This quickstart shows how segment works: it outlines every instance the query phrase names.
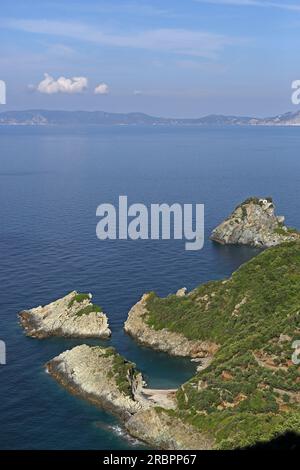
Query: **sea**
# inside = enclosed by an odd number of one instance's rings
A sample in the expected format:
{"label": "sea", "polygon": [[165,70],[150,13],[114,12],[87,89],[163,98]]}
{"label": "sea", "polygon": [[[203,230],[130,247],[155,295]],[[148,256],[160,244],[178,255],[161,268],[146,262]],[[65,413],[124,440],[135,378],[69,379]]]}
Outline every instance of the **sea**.
{"label": "sea", "polygon": [[[183,287],[190,290],[207,281],[227,277],[243,263],[258,254],[258,250],[245,247],[219,246],[209,240],[210,231],[231,212],[233,208],[249,196],[273,197],[279,215],[284,214],[288,225],[300,228],[299,198],[300,194],[300,127],[145,127],[135,126],[94,127],[0,126],[0,339],[6,343],[8,364],[0,366],[0,449],[138,449],[147,448],[144,444],[128,436],[116,418],[66,391],[45,372],[44,363],[65,350],[82,343],[114,346],[118,352],[137,364],[150,387],[175,388],[195,374],[195,364],[188,359],[176,358],[137,345],[123,330],[123,324],[130,309],[145,292],[152,291],[163,297]],[[184,240],[99,240],[96,236],[96,207],[104,202],[118,205],[119,195],[127,195],[129,204],[142,203],[149,207],[153,203],[205,204],[205,240],[203,250],[186,252]],[[112,338],[108,341],[55,338],[40,340],[26,337],[18,322],[17,314],[20,310],[46,304],[73,290],[92,293],[94,301],[107,313],[112,331]]]}

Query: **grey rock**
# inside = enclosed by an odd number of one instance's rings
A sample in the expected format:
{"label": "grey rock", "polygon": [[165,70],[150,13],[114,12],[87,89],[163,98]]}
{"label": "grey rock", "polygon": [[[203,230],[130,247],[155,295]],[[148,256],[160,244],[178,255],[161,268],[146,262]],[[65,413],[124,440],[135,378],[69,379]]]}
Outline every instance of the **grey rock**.
{"label": "grey rock", "polygon": [[178,289],[176,293],[176,296],[179,297],[183,297],[185,296],[187,292],[187,288],[185,287]]}
{"label": "grey rock", "polygon": [[274,203],[271,198],[260,198],[252,197],[240,204],[227,219],[214,229],[211,235],[211,239],[217,243],[224,244],[249,245],[249,246],[265,248],[277,245],[284,242],[300,240],[300,233],[295,230],[290,229],[283,224],[285,220],[284,216],[276,216]]}
{"label": "grey rock", "polygon": [[155,447],[170,450],[191,450],[195,449],[200,450],[209,450],[214,448],[214,439],[210,436],[200,433],[197,429],[176,417],[169,414],[162,410],[158,411],[154,407],[141,411],[133,415],[125,424],[126,428],[132,436],[136,437],[150,444]]}
{"label": "grey rock", "polygon": [[71,392],[84,398],[91,402],[104,408],[125,419],[143,408],[143,405],[135,399],[135,394],[139,393],[139,390],[142,386],[142,377],[139,373],[135,377],[128,375],[126,378],[130,384],[131,390],[131,394],[126,394],[120,390],[113,372],[113,368],[114,354],[108,354],[108,348],[104,348],[97,346],[92,347],[84,344],[64,352],[47,363],[46,368],[50,375]]}
{"label": "grey rock", "polygon": [[[74,301],[78,293],[75,290],[64,297],[53,302],[45,306],[40,306],[28,310],[24,310],[19,313],[20,322],[24,329],[27,336],[39,338],[44,338],[52,336],[79,337],[85,337],[106,338],[110,336],[111,332],[109,328],[107,316],[102,312],[93,311],[92,307],[94,307],[91,301],[92,295],[90,294],[80,302]],[[81,314],[82,310],[88,306],[88,313]]]}

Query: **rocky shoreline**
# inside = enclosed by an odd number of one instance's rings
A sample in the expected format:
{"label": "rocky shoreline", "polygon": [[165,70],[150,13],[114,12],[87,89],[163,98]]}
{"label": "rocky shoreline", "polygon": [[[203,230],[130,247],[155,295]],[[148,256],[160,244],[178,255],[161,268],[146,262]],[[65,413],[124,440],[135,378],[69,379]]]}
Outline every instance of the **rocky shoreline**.
{"label": "rocky shoreline", "polygon": [[[208,365],[210,360],[218,349],[218,345],[209,341],[204,341],[190,340],[180,333],[170,331],[166,328],[160,330],[156,330],[147,324],[147,301],[150,294],[144,294],[139,302],[134,305],[128,314],[128,318],[125,322],[124,327],[125,332],[134,338],[138,343],[159,351],[165,352],[171,355],[183,357],[200,358],[206,359],[206,365]],[[182,289],[176,294],[180,297],[182,297]]]}
{"label": "rocky shoreline", "polygon": [[84,344],[62,353],[48,362],[45,367],[49,374],[59,383],[71,392],[106,410],[111,412],[123,420],[127,419],[134,413],[142,409],[142,405],[135,398],[142,386],[142,378],[141,374],[135,371],[134,364],[123,362],[128,374],[124,379],[128,381],[128,394],[123,393],[118,386],[117,381],[117,374],[113,374],[113,365],[115,357],[120,357],[109,348],[93,347]]}
{"label": "rocky shoreline", "polygon": [[201,433],[193,426],[181,420],[174,414],[168,413],[161,409],[149,408],[134,415],[125,423],[125,427],[131,436],[135,437],[149,444],[155,448],[159,448],[169,450],[213,450],[215,445],[215,441],[211,436],[206,433]]}
{"label": "rocky shoreline", "polygon": [[107,316],[103,313],[101,308],[91,302],[92,294],[83,294],[73,291],[64,297],[53,302],[47,305],[21,311],[19,314],[20,322],[24,329],[27,336],[29,336],[40,339],[55,336],[86,338],[108,338],[111,334],[109,327]]}
{"label": "rocky shoreline", "polygon": [[[175,391],[156,391],[145,388],[145,384],[141,373],[136,370],[135,365],[127,361],[115,352],[114,348],[103,348],[96,346],[81,345],[64,352],[47,363],[45,367],[50,375],[61,385],[74,394],[114,414],[120,418],[129,434],[155,447],[166,449],[208,449],[213,445],[213,440],[197,431],[193,426],[184,423],[177,417],[168,414],[168,410],[176,407]],[[159,404],[163,404],[167,408],[161,408]]]}

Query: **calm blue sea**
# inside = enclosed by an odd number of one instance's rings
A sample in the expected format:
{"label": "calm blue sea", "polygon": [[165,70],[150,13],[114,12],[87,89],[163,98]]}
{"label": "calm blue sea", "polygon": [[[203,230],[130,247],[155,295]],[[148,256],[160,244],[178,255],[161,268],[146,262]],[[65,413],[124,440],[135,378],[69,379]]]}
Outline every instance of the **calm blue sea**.
{"label": "calm blue sea", "polygon": [[[273,196],[280,214],[285,214],[290,225],[300,227],[299,201],[300,191],[300,128],[141,128],[137,127],[89,128],[52,128],[0,127],[0,338],[7,343],[7,366],[0,366],[0,449],[115,449],[142,448],[142,444],[129,439],[122,431],[116,419],[66,392],[44,372],[43,364],[64,350],[81,342],[74,340],[59,339],[37,340],[26,338],[18,324],[17,313],[22,309],[50,302],[74,289],[93,293],[95,302],[100,304],[108,314],[113,333],[112,340],[103,344],[112,344],[142,370],[151,387],[175,387],[193,375],[194,365],[189,360],[171,358],[138,346],[122,332],[122,326],[128,311],[145,291],[153,290],[163,296],[185,286],[190,290],[204,281],[226,277],[241,264],[257,253],[254,249],[215,246],[208,239],[210,231],[241,201],[251,195]],[[206,236],[204,250],[196,252],[184,251],[184,241],[99,241],[96,237],[96,207],[103,202],[117,203],[119,195],[127,195],[130,203],[204,203]]]}

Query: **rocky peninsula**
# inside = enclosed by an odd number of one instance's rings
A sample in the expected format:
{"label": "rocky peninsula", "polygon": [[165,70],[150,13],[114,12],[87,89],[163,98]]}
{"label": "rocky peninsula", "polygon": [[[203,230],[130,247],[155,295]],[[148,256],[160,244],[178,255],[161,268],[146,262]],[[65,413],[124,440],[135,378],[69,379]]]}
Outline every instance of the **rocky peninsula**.
{"label": "rocky peninsula", "polygon": [[[146,388],[142,375],[136,368],[134,364],[121,357],[113,348],[104,348],[96,346],[81,345],[64,352],[47,363],[46,368],[50,375],[71,392],[113,413],[119,417],[130,434],[152,445],[166,449],[203,449],[212,447],[213,440],[196,429],[190,424],[182,422],[178,417],[172,415],[172,410],[176,408],[175,391],[157,391]],[[162,403],[165,408],[160,408]]]}
{"label": "rocky peninsula", "polygon": [[37,338],[46,338],[51,336],[80,337],[108,338],[111,333],[109,328],[107,316],[103,313],[101,308],[91,302],[92,294],[83,294],[73,291],[64,297],[44,306],[40,306],[28,310],[24,310],[19,313],[20,323],[24,328],[26,335]]}
{"label": "rocky peninsula", "polygon": [[135,368],[134,364],[121,358],[113,348],[104,348],[97,346],[92,347],[84,344],[64,352],[50,361],[46,365],[47,371],[61,384],[73,393],[78,395],[110,411],[124,419],[128,419],[133,414],[142,409],[142,406],[137,398],[143,386],[143,381],[142,376]]}
{"label": "rocky peninsula", "polygon": [[[203,358],[206,362],[210,360],[219,347],[214,342],[195,339],[191,340],[178,331],[171,331],[166,328],[158,329],[153,328],[147,321],[147,303],[153,294],[149,293],[143,295],[140,301],[135,304],[130,311],[124,326],[125,331],[137,341],[141,344],[166,353],[176,356],[196,358]],[[183,298],[183,291],[181,290],[175,295],[179,298]]]}
{"label": "rocky peninsula", "polygon": [[[292,362],[293,342],[300,339],[299,317],[300,293],[300,242],[287,242],[268,249],[240,267],[230,278],[206,283],[184,295],[171,295],[162,299],[154,293],[147,294],[129,313],[125,328],[136,340],[153,348],[181,355],[190,355],[203,361],[194,376],[176,391],[176,408],[167,412],[163,410],[161,416],[157,410],[143,410],[144,420],[140,419],[141,414],[134,415],[126,426],[130,433],[154,444],[161,428],[161,434],[168,436],[170,431],[174,434],[183,425],[193,426],[211,448],[224,449],[242,448],[268,441],[289,431],[300,433],[300,367]],[[177,350],[175,337],[179,339]]]}
{"label": "rocky peninsula", "polygon": [[289,228],[284,224],[285,220],[284,216],[275,216],[275,207],[272,198],[261,198],[253,197],[246,200],[238,206],[227,219],[214,229],[211,235],[211,239],[216,242],[224,245],[228,244],[247,245],[261,248],[265,248],[277,245],[283,242],[287,242],[296,240],[300,240],[300,233],[294,229]]}

